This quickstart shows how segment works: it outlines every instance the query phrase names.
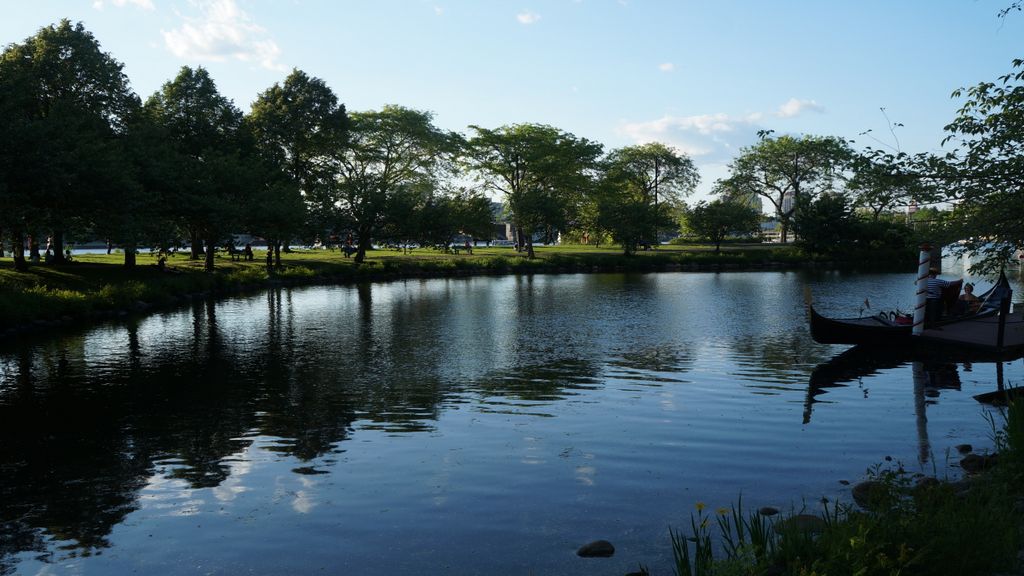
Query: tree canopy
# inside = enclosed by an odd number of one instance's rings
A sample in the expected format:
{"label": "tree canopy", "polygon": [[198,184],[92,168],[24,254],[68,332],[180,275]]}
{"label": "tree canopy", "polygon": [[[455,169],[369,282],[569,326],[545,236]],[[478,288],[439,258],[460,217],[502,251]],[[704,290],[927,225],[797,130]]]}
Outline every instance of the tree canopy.
{"label": "tree canopy", "polygon": [[178,169],[176,178],[168,191],[168,201],[174,203],[191,238],[193,258],[198,258],[200,246],[205,242],[206,268],[213,269],[213,249],[239,222],[237,209],[242,197],[253,186],[251,166],[246,165],[246,153],[251,154],[251,140],[247,143],[242,124],[242,113],[230,100],[220,94],[213,80],[204,68],[195,69],[185,66],[173,80],[168,82],[146,102],[146,107],[169,137]]}
{"label": "tree canopy", "polygon": [[1013,70],[992,82],[983,82],[969,88],[956,90],[952,96],[968,98],[955,119],[945,128],[948,134],[943,143],[954,143],[957,147],[944,157],[931,160],[928,172],[938,165],[940,178],[944,183],[947,198],[955,203],[953,219],[964,242],[963,248],[983,255],[975,268],[980,271],[995,272],[1019,250],[1024,250],[1024,59],[1013,60]]}
{"label": "tree canopy", "polygon": [[602,145],[549,126],[538,124],[519,124],[492,129],[470,126],[475,133],[468,143],[469,165],[488,189],[503,195],[514,225],[519,230],[530,258],[534,257],[532,237],[534,233],[547,227],[566,228],[580,209],[583,195],[593,186],[593,175]]}
{"label": "tree canopy", "polygon": [[362,262],[374,236],[388,224],[389,209],[403,200],[403,194],[415,189],[433,189],[441,175],[461,145],[458,135],[441,130],[434,125],[431,113],[398,106],[386,106],[380,111],[358,112],[351,115],[350,143],[340,151],[337,161],[337,184],[333,194],[320,208],[336,215],[336,222],[341,227],[350,227],[356,231],[358,243],[356,262]]}
{"label": "tree canopy", "polygon": [[[128,184],[120,168],[124,163],[119,137],[124,134],[127,119],[138,103],[119,62],[101,50],[99,43],[81,24],[74,25],[63,19],[59,24],[43,28],[22,43],[8,46],[0,58],[0,110],[4,114],[6,143],[0,148],[6,175],[4,189],[6,198],[0,204],[10,206],[3,223],[15,231],[16,236],[43,228],[52,231],[56,263],[63,262],[63,236],[68,227],[84,225],[88,215],[103,208],[102,198],[107,190],[122,191]],[[15,252],[16,264],[24,267],[20,252]]]}
{"label": "tree canopy", "polygon": [[797,201],[804,197],[812,198],[823,192],[836,189],[838,181],[843,179],[853,153],[847,142],[843,139],[831,136],[772,136],[770,131],[761,131],[759,143],[743,148],[738,156],[729,165],[729,176],[718,182],[717,188],[731,196],[756,195],[768,200],[781,227],[783,242],[787,241],[790,224]]}
{"label": "tree canopy", "polygon": [[686,232],[707,240],[714,244],[716,253],[720,251],[721,243],[730,236],[746,237],[757,236],[760,232],[761,215],[758,210],[740,202],[724,199],[717,199],[711,202],[702,201],[691,207],[685,208],[683,212],[683,228]]}

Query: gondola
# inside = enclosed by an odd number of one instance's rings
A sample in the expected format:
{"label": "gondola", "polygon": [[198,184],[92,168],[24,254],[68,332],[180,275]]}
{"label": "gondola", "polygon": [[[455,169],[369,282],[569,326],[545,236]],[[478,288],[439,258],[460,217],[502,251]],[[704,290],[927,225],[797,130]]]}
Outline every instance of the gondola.
{"label": "gondola", "polygon": [[[817,342],[825,344],[845,344],[888,345],[908,342],[912,332],[912,321],[908,316],[893,312],[887,313],[883,312],[873,316],[853,318],[829,318],[817,312],[812,305],[809,305],[810,327],[812,338]],[[1005,275],[1001,274],[999,280],[990,290],[978,296],[981,304],[976,313],[949,316],[935,325],[941,326],[992,315],[998,312],[1001,300],[1010,293],[1010,285]],[[947,309],[951,310],[955,307],[963,280],[956,280],[943,289],[943,298]]]}

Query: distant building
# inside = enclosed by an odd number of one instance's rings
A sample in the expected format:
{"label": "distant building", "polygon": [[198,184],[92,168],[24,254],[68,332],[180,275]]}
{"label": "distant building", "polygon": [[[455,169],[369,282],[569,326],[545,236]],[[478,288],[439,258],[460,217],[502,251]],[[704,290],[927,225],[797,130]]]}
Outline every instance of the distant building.
{"label": "distant building", "polygon": [[795,202],[795,194],[791,191],[787,191],[783,197],[782,206],[782,213],[785,214],[790,212],[793,210]]}

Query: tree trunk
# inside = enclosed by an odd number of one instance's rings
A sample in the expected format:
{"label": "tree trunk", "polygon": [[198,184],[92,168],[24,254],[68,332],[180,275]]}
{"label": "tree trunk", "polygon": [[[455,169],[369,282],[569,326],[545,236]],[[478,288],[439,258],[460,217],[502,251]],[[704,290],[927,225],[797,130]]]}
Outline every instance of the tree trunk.
{"label": "tree trunk", "polygon": [[4,257],[5,255],[4,243],[3,238],[3,229],[0,229],[0,258]]}
{"label": "tree trunk", "polygon": [[136,265],[136,252],[137,248],[135,242],[128,242],[123,245],[124,253],[124,262],[123,266],[128,269],[133,269]]}
{"label": "tree trunk", "polygon": [[203,252],[202,241],[198,232],[194,231],[190,231],[190,260],[199,260]]}
{"label": "tree trunk", "polygon": [[534,259],[535,257],[534,249],[533,245],[532,234],[527,236],[526,241],[527,251],[527,255],[529,259]]}
{"label": "tree trunk", "polygon": [[354,261],[357,264],[362,263],[365,259],[365,255],[370,242],[370,232],[368,228],[360,227],[358,231],[358,246]]}
{"label": "tree trunk", "polygon": [[28,269],[24,254],[24,236],[21,230],[16,229],[12,231],[12,249],[15,269],[23,272]]}
{"label": "tree trunk", "polygon": [[215,240],[209,237],[206,241],[205,260],[204,269],[209,272],[214,271]]}
{"label": "tree trunk", "polygon": [[53,264],[65,264],[67,261],[64,252],[64,231],[60,229],[56,229],[52,231],[53,247]]}
{"label": "tree trunk", "polygon": [[276,240],[274,244],[275,260],[275,264],[278,269],[282,268],[281,259],[281,246],[282,244],[280,240]]}
{"label": "tree trunk", "polygon": [[30,261],[38,263],[40,260],[39,244],[37,235],[29,236],[29,257]]}

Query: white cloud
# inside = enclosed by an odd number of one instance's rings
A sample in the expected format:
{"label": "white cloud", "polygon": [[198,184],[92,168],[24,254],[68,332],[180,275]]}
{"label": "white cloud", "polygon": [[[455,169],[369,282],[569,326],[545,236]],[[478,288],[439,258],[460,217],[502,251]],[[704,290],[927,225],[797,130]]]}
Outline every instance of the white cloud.
{"label": "white cloud", "polygon": [[95,0],[92,5],[94,9],[101,10],[108,4],[112,5],[119,8],[129,5],[132,5],[145,10],[156,10],[152,0]]}
{"label": "white cloud", "polygon": [[803,100],[792,98],[770,113],[754,112],[743,115],[733,115],[722,113],[687,116],[664,116],[655,120],[635,122],[622,122],[618,128],[618,132],[636,143],[661,142],[687,154],[702,166],[728,163],[742,147],[756,143],[757,131],[766,128],[765,121],[772,118],[781,119],[793,118],[807,111],[824,112],[825,108],[813,100]]}
{"label": "white cloud", "polygon": [[524,25],[529,25],[535,23],[541,19],[540,15],[530,11],[525,11],[517,14],[516,18],[518,22]]}
{"label": "white cloud", "polygon": [[759,113],[753,113],[742,116],[734,116],[722,113],[680,117],[676,116],[665,116],[655,120],[644,122],[623,123],[618,131],[637,143],[662,142],[695,159],[710,163],[727,161],[734,153],[736,149],[752,142],[760,121],[764,116]]}
{"label": "white cloud", "polygon": [[663,72],[670,72],[674,71],[675,67],[672,62],[664,62],[666,63],[659,64],[658,68]]}
{"label": "white cloud", "polygon": [[255,62],[266,69],[285,70],[284,66],[279,63],[280,49],[274,40],[268,36],[266,29],[256,24],[248,14],[239,8],[234,0],[192,0],[191,4],[199,10],[200,17],[183,17],[184,23],[177,29],[162,32],[166,46],[173,54],[184,59],[221,62],[233,59],[248,62]]}
{"label": "white cloud", "polygon": [[436,15],[439,16],[443,15],[444,11],[444,9],[440,6],[436,5],[432,7]]}
{"label": "white cloud", "polygon": [[792,98],[785,103],[781,105],[775,113],[776,116],[782,118],[791,118],[796,116],[807,110],[817,112],[824,112],[824,107],[820,105],[814,100],[801,100]]}

